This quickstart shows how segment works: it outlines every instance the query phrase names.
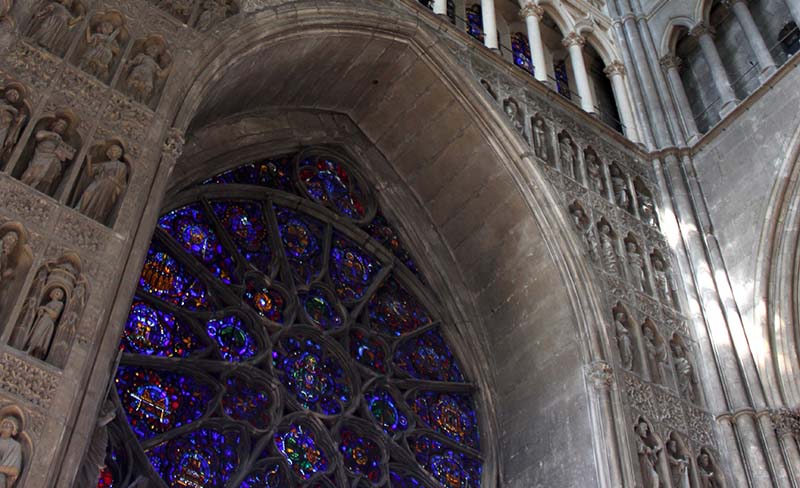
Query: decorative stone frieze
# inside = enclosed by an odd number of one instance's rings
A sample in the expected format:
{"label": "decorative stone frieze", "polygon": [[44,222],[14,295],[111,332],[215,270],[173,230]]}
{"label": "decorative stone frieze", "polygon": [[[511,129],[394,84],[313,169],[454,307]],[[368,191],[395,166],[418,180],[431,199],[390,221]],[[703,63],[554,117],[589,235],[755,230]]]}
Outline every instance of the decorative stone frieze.
{"label": "decorative stone frieze", "polygon": [[59,382],[58,375],[20,358],[13,354],[3,351],[0,355],[0,388],[6,392],[15,395],[21,399],[44,410],[49,408]]}

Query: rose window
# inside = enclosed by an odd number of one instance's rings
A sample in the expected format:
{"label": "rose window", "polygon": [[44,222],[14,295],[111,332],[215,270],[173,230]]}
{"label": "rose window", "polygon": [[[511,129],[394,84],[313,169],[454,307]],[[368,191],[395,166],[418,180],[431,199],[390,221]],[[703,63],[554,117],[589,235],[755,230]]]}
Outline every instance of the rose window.
{"label": "rose window", "polygon": [[309,151],[240,166],[187,189],[175,199],[180,203],[159,218],[120,343],[122,354],[111,395],[120,415],[112,426],[107,461],[98,486],[127,487],[143,477],[163,487],[479,487],[482,467],[474,390],[448,341],[445,327],[422,277],[398,235],[381,212],[368,184],[345,158],[324,152]]}

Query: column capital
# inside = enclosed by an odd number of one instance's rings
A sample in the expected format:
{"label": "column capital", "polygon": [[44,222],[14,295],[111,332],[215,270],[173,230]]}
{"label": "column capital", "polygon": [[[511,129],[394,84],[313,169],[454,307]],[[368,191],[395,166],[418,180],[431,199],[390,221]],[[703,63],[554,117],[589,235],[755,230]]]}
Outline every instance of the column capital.
{"label": "column capital", "polygon": [[535,17],[539,20],[541,20],[544,14],[544,9],[539,5],[532,3],[528,3],[523,6],[519,12],[520,18],[524,20],[528,17]]}
{"label": "column capital", "polygon": [[668,71],[672,69],[676,69],[679,68],[682,62],[681,59],[674,55],[666,55],[661,58],[660,61],[662,68]]}
{"label": "column capital", "polygon": [[567,34],[562,41],[562,44],[566,47],[571,47],[577,45],[582,47],[585,43],[585,38],[576,32],[572,32]]}
{"label": "column capital", "polygon": [[618,60],[615,60],[610,63],[604,68],[604,73],[610,78],[618,75],[623,77],[626,73],[626,70],[624,64]]}
{"label": "column capital", "polygon": [[704,22],[700,22],[691,29],[689,33],[691,37],[699,38],[707,35],[712,37],[716,34],[715,29]]}

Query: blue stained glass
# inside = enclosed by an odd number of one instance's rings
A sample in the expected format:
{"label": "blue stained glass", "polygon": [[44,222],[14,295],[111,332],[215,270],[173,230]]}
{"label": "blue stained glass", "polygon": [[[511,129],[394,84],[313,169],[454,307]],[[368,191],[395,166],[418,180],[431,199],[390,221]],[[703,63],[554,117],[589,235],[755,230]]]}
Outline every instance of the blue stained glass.
{"label": "blue stained glass", "polygon": [[424,488],[428,485],[424,484],[415,476],[400,472],[396,470],[392,470],[390,473],[390,488]]}
{"label": "blue stained glass", "polygon": [[554,63],[554,69],[557,88],[557,92],[569,100],[573,97],[569,86],[569,80],[567,72],[566,60],[561,60]]}
{"label": "blue stained glass", "polygon": [[188,273],[162,245],[153,241],[148,251],[139,283],[140,289],[153,296],[176,305],[185,307],[190,310],[204,310],[209,308],[206,288],[198,278]]}
{"label": "blue stained glass", "polygon": [[206,266],[208,270],[226,284],[231,284],[231,272],[233,265],[231,258],[225,251],[216,234],[209,223],[200,204],[193,204],[171,211],[159,219],[159,226],[184,247],[184,249]]}
{"label": "blue stained glass", "polygon": [[339,448],[346,469],[356,476],[360,476],[368,480],[372,483],[376,483],[382,479],[384,475],[384,455],[380,445],[374,439],[360,435],[355,431],[346,426],[340,430],[339,435],[340,439]]}
{"label": "blue stained glass", "polygon": [[390,335],[399,336],[413,331],[431,323],[428,313],[418,300],[393,278],[386,281],[370,299],[368,307],[371,326],[378,331]]}
{"label": "blue stained glass", "polygon": [[222,400],[222,405],[226,414],[234,419],[246,422],[257,429],[264,430],[268,429],[272,420],[272,414],[275,406],[273,394],[265,383],[246,378],[238,374],[234,374],[225,380],[226,393]]}
{"label": "blue stained glass", "polygon": [[314,325],[324,330],[331,330],[336,329],[342,326],[344,320],[334,304],[324,292],[315,288],[306,293],[300,293],[300,302],[310,322]]}
{"label": "blue stained glass", "polygon": [[222,173],[203,182],[203,184],[247,184],[264,186],[287,192],[293,192],[291,181],[291,165],[292,157],[286,157],[270,159],[257,163],[250,163]]}
{"label": "blue stained glass", "polygon": [[478,4],[474,4],[466,9],[467,21],[467,30],[468,34],[482,42],[484,41],[484,34],[483,30],[481,6]]}
{"label": "blue stained glass", "polygon": [[367,232],[376,240],[389,250],[411,271],[415,274],[419,274],[416,264],[411,256],[404,247],[398,234],[387,221],[379,210],[373,219],[366,227]]}
{"label": "blue stained glass", "polygon": [[220,431],[209,428],[201,428],[165,442],[145,452],[155,470],[170,488],[223,488],[238,466],[239,460],[237,449],[241,437],[237,431]]}
{"label": "blue stained glass", "polygon": [[370,337],[362,329],[351,329],[349,336],[349,346],[351,357],[363,365],[376,371],[381,374],[387,374],[387,363],[386,358],[388,354],[386,346],[381,341],[374,337]]}
{"label": "blue stained glass", "polygon": [[325,205],[343,215],[356,220],[364,219],[366,212],[366,197],[355,176],[349,172],[344,164],[324,157],[315,157],[305,159],[299,163],[298,176],[305,186],[306,192],[310,198]]}
{"label": "blue stained glass", "polygon": [[532,74],[535,72],[531,57],[531,53],[526,35],[520,32],[517,32],[512,35],[512,51],[515,64]]}
{"label": "blue stained glass", "polygon": [[389,390],[382,388],[374,388],[364,394],[365,401],[368,409],[373,418],[384,431],[390,435],[405,432],[409,426],[409,420],[400,403],[397,401]]}
{"label": "blue stained glass", "polygon": [[429,472],[446,487],[461,488],[480,488],[482,467],[480,460],[452,448],[435,438],[425,435],[409,437],[409,444],[418,462]]}
{"label": "blue stained glass", "polygon": [[245,260],[257,269],[266,274],[271,273],[272,251],[269,242],[269,230],[261,202],[239,201],[216,201],[211,204],[213,211]]}
{"label": "blue stained glass", "polygon": [[433,391],[418,391],[408,400],[413,409],[420,419],[433,429],[456,441],[475,449],[479,449],[479,441],[476,414],[474,409],[471,395],[464,393],[456,393]]}
{"label": "blue stained glass", "polygon": [[288,484],[283,468],[280,464],[276,463],[270,465],[265,468],[258,470],[247,477],[240,486],[240,488],[285,488]]}
{"label": "blue stained glass", "polygon": [[167,357],[187,357],[193,352],[202,349],[204,345],[197,335],[193,333],[189,326],[172,314],[157,309],[139,299],[134,299],[126,324],[120,348],[124,351],[138,354]]}
{"label": "blue stained glass", "polygon": [[243,297],[244,301],[250,305],[260,316],[267,319],[280,324],[284,323],[284,316],[286,301],[282,293],[276,289],[268,286],[257,280],[248,279],[246,285]]}
{"label": "blue stained glass", "polygon": [[142,440],[150,438],[191,422],[202,417],[214,395],[214,389],[204,382],[187,375],[124,365],[119,367],[115,381],[119,397],[133,432]]}
{"label": "blue stained glass", "polygon": [[210,337],[217,342],[220,356],[225,360],[235,362],[245,360],[254,356],[258,353],[258,345],[255,339],[247,329],[245,325],[239,317],[235,315],[230,315],[220,319],[212,319],[207,322],[206,329]]}
{"label": "blue stained glass", "polygon": [[372,281],[380,268],[379,262],[344,237],[334,233],[331,251],[330,268],[330,275],[339,298],[346,302],[353,302],[363,297]]}
{"label": "blue stained glass", "polygon": [[[340,414],[352,400],[352,390],[342,366],[334,357],[328,355],[321,344],[312,338],[289,336],[280,340],[273,352],[273,363],[283,384],[296,401],[304,408],[328,415]],[[329,347],[335,347],[333,343]]]}
{"label": "blue stained glass", "polygon": [[437,329],[434,328],[401,343],[395,352],[394,363],[413,377],[419,379],[436,381],[463,382],[464,378],[453,354],[446,342]]}
{"label": "blue stained glass", "polygon": [[317,473],[327,471],[330,465],[329,456],[321,447],[318,439],[319,434],[309,427],[300,423],[293,423],[288,426],[278,430],[274,435],[274,442],[279,452],[286,459],[295,475],[301,479],[307,480]]}
{"label": "blue stained glass", "polygon": [[280,236],[284,246],[286,256],[297,280],[301,283],[308,284],[321,271],[322,265],[323,225],[313,218],[281,207],[276,206],[276,214],[278,222]]}

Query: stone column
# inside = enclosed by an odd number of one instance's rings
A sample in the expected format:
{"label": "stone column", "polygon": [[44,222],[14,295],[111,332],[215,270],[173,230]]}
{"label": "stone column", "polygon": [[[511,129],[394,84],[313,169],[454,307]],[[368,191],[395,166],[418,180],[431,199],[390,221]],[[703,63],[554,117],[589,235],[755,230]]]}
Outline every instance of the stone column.
{"label": "stone column", "polygon": [[776,69],[776,65],[773,58],[766,45],[762,35],[757,27],[746,3],[746,0],[724,0],[724,3],[733,11],[747,38],[749,43],[755,54],[761,70],[760,73],[762,81],[771,75]]}
{"label": "stone column", "polygon": [[534,74],[537,80],[547,84],[547,70],[540,26],[540,22],[544,13],[543,7],[530,3],[526,3],[520,11],[520,17],[525,20],[530,50],[534,67]]}
{"label": "stone column", "polygon": [[789,0],[785,2],[788,7],[790,11],[791,16],[797,26],[800,26],[800,2]]}
{"label": "stone column", "polygon": [[495,50],[499,49],[498,42],[498,35],[497,31],[495,7],[494,0],[481,0],[481,9],[484,37],[484,43],[486,47]]}
{"label": "stone column", "polygon": [[589,83],[588,75],[582,51],[582,48],[585,43],[585,39],[578,33],[572,32],[563,39],[562,44],[568,48],[578,93],[580,98],[581,108],[588,113],[595,113],[594,101]]}
{"label": "stone column", "polygon": [[667,73],[667,77],[673,94],[677,103],[687,135],[687,139],[689,143],[694,142],[700,136],[695,120],[679,71],[681,60],[675,56],[668,55],[661,58],[660,63],[662,67]]}
{"label": "stone column", "polygon": [[728,76],[713,40],[713,35],[712,28],[705,23],[701,22],[691,30],[690,34],[698,40],[705,59],[709,66],[716,87],[722,101],[722,105],[719,111],[720,115],[723,116],[730,112],[739,102],[731,86]]}
{"label": "stone column", "polygon": [[624,65],[619,61],[616,60],[605,67],[604,72],[610,79],[621,120],[626,135],[631,141],[635,142],[639,141],[637,129],[635,125],[633,113],[629,99],[625,81],[625,75],[626,73]]}
{"label": "stone column", "polygon": [[435,14],[442,15],[447,15],[447,1],[445,0],[434,0],[433,7],[433,11]]}

